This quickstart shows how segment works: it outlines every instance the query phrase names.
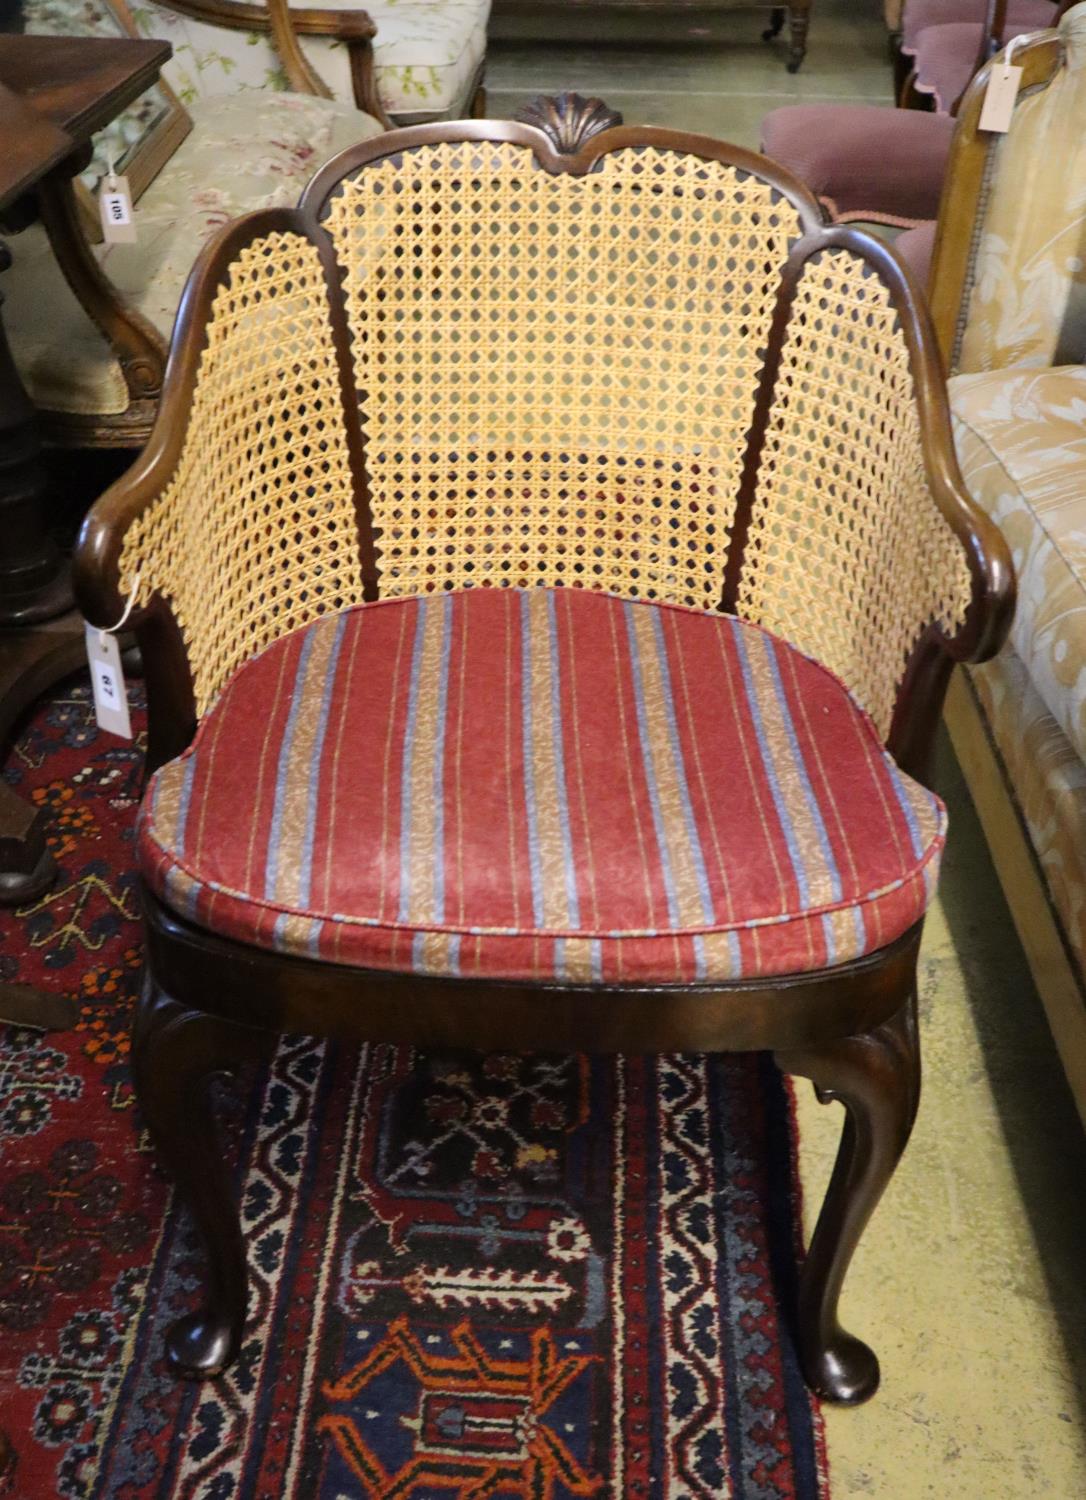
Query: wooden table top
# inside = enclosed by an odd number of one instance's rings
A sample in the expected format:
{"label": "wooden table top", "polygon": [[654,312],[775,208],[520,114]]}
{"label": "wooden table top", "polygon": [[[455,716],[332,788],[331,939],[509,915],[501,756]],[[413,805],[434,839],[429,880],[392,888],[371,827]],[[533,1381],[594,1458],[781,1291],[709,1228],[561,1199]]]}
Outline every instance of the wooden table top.
{"label": "wooden table top", "polygon": [[28,105],[81,144],[105,125],[155,81],[172,50],[169,43],[152,40],[8,35],[0,36],[0,83],[19,95]]}
{"label": "wooden table top", "polygon": [[0,35],[0,139],[5,143],[0,165],[0,208],[27,191],[47,171],[101,129],[154,82],[172,50],[169,43],[152,40]]}
{"label": "wooden table top", "polygon": [[0,83],[0,138],[5,144],[5,151],[0,163],[0,209],[27,191],[52,167],[56,165],[72,151],[74,143],[70,136],[47,119],[40,116],[14,92]]}

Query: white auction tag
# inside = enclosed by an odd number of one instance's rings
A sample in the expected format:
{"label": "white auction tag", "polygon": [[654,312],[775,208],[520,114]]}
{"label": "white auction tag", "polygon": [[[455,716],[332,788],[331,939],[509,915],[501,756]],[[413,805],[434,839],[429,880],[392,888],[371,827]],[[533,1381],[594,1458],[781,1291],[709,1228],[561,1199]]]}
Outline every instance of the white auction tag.
{"label": "white auction tag", "polygon": [[99,204],[103,235],[106,243],[135,243],[137,238],[132,201],[127,177],[110,174],[103,178],[99,190]]}
{"label": "white auction tag", "polygon": [[1023,70],[1018,66],[995,62],[993,66],[978,124],[979,130],[1004,134],[1009,130]]}
{"label": "white auction tag", "polygon": [[96,718],[99,728],[127,739],[132,739],[132,733],[124,678],[117,639],[114,635],[87,625],[85,631],[87,655],[90,667]]}

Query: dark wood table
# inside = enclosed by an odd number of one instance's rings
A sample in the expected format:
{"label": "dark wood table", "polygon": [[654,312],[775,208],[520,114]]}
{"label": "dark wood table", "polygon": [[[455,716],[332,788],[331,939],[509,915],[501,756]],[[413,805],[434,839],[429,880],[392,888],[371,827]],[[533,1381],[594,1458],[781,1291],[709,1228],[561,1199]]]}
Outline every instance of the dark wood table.
{"label": "dark wood table", "polygon": [[[770,10],[769,26],[762,32],[763,41],[773,41],[789,24],[789,47],[786,66],[789,73],[798,72],[806,53],[808,32],[814,0],[789,0],[783,4],[776,0],[494,0],[491,14],[492,32],[503,35],[500,23],[505,17],[527,19],[532,29],[524,34],[519,28],[515,34],[518,39],[525,34],[532,40],[558,35],[577,40],[589,34],[594,40],[606,34],[606,20],[610,15],[649,14],[672,17],[678,13]],[[582,16],[590,19],[578,27],[576,23]]]}
{"label": "dark wood table", "polygon": [[[8,229],[23,227],[35,217],[34,189],[57,173],[70,179],[87,166],[93,136],[153,83],[172,50],[169,43],[143,40],[36,37],[0,35],[0,219]],[[73,608],[66,566],[50,534],[51,499],[34,411],[12,360],[0,318],[0,635],[0,753],[6,748],[15,722],[35,697],[83,663],[83,623]],[[31,809],[5,782],[0,782],[0,905],[27,902],[46,890],[56,874],[46,843],[44,815]],[[68,1026],[74,1018],[74,1006],[63,997],[0,982],[0,1019],[51,1028]],[[10,262],[9,252],[0,240],[0,273]]]}

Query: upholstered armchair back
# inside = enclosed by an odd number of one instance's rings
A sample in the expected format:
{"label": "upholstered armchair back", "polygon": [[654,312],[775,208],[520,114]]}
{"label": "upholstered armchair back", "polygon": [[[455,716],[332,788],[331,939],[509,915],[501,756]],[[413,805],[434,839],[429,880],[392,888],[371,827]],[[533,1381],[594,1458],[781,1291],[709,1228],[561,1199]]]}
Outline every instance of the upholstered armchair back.
{"label": "upholstered armchair back", "polygon": [[[952,368],[962,373],[1016,366],[1041,367],[1086,361],[1086,3],[1069,9],[1058,27],[1062,45],[1047,76],[1025,81],[1008,134],[986,142],[986,158],[962,301]],[[1036,60],[1046,56],[1045,46],[1033,47]]]}
{"label": "upholstered armchair back", "polygon": [[[824,227],[805,189],[760,157],[696,137],[612,128],[573,149],[536,127],[483,122],[397,132],[348,151],[315,177],[298,212],[278,210],[240,220],[208,251],[187,292],[158,428],[140,469],[96,509],[87,555],[115,545],[115,602],[166,600],[184,638],[198,716],[241,662],[312,618],[367,599],[475,586],[578,586],[739,614],[782,634],[841,675],[887,735],[920,641],[963,637],[989,540],[977,532],[956,478],[942,388],[913,287],[890,252],[854,230]],[[99,615],[115,607],[98,594],[87,603]]]}

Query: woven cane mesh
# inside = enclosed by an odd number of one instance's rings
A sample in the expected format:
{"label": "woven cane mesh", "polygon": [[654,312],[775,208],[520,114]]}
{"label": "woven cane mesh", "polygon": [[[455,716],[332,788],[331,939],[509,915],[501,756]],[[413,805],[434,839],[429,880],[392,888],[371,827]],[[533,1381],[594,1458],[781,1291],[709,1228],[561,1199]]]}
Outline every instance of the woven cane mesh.
{"label": "woven cane mesh", "polygon": [[551,175],[521,146],[490,143],[440,143],[365,168],[336,193],[326,221],[345,272],[383,595],[403,595],[476,584],[592,586],[631,595],[712,607],[719,598],[747,430],[781,266],[798,228],[797,213],[767,184],[726,165],[650,148],[609,153],[587,176]]}
{"label": "woven cane mesh", "polygon": [[158,591],[169,600],[187,643],[198,709],[201,714],[237,666],[282,635],[320,616],[362,600],[352,481],[324,277],[316,248],[301,235],[273,232],[240,251],[213,303],[182,454],[170,486],[128,529],[119,565],[123,591],[139,576],[139,603]]}
{"label": "woven cane mesh", "polygon": [[804,267],[786,337],[760,472],[740,589],[739,613],[780,633],[841,676],[886,735],[908,655],[925,625],[937,620],[951,633],[962,625],[972,592],[965,552],[932,500],[928,486],[908,348],[887,288],[858,255],[838,249],[821,253]]}

